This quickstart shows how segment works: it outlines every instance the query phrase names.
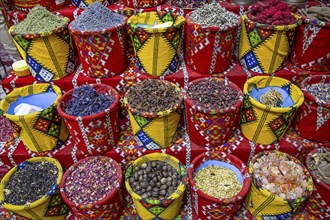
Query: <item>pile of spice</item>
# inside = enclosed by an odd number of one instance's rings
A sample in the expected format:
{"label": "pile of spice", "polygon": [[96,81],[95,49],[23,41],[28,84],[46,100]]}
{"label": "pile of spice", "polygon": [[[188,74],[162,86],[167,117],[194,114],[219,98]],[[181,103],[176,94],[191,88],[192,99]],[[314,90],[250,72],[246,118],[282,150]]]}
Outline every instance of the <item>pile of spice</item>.
{"label": "pile of spice", "polygon": [[194,83],[190,85],[187,91],[187,97],[194,102],[194,104],[201,107],[205,109],[221,109],[227,107],[233,106],[238,100],[238,92],[227,85],[226,81],[222,80],[220,81],[213,78],[209,78],[204,80]]}
{"label": "pile of spice", "polygon": [[273,194],[277,195],[284,199],[296,199],[302,197],[303,194],[307,187],[307,180],[302,166],[290,160],[286,157],[282,155],[277,156],[276,153],[273,152],[267,155],[264,155],[256,160],[256,161],[253,165],[254,178],[258,179],[261,183],[263,188],[267,190]]}
{"label": "pile of spice", "polygon": [[59,169],[54,164],[47,162],[23,162],[11,177],[6,186],[4,190],[5,196],[5,202],[10,204],[17,205],[23,205],[28,204],[34,202],[47,194],[57,183]]}
{"label": "pile of spice", "polygon": [[209,4],[206,4],[200,8],[197,9],[192,12],[189,16],[192,21],[203,26],[217,26],[224,29],[228,27],[232,27],[236,26],[239,20],[239,16],[233,13],[228,11],[224,8],[221,7],[219,3],[213,3]]}
{"label": "pile of spice", "polygon": [[275,89],[273,88],[272,88],[269,90],[264,94],[260,96],[260,103],[273,107],[281,107],[283,102],[283,99],[282,94]]}
{"label": "pile of spice", "polygon": [[167,110],[173,108],[180,98],[180,92],[176,90],[174,86],[169,83],[166,83],[160,80],[151,79],[147,79],[131,87],[129,92],[127,95],[127,99],[130,106],[135,109],[141,112],[151,112],[155,113]]}
{"label": "pile of spice", "polygon": [[320,102],[322,103],[329,104],[330,104],[330,83],[314,83],[316,84],[311,84],[306,86],[306,90]]}
{"label": "pile of spice", "polygon": [[64,110],[67,114],[75,116],[86,116],[96,114],[110,107],[114,102],[115,98],[106,94],[99,94],[92,86],[88,85],[84,85],[82,86],[74,89],[72,94],[72,98],[67,103]]}
{"label": "pile of spice", "polygon": [[262,5],[261,4],[257,4],[252,7],[250,11],[247,15],[250,20],[263,24],[276,25],[286,25],[293,24],[297,22],[296,18],[292,15],[290,9],[289,9],[287,4],[282,2],[281,0],[271,0]]}
{"label": "pile of spice", "polygon": [[141,196],[144,199],[148,198],[149,199],[163,199],[168,197],[174,193],[179,185],[181,181],[181,175],[170,165],[164,162],[160,161],[151,161],[140,164],[140,165],[135,167],[133,175],[129,179],[130,185],[134,192]]}
{"label": "pile of spice", "polygon": [[124,22],[124,17],[121,15],[115,13],[99,2],[98,1],[94,1],[88,8],[71,23],[73,29],[83,31],[96,31],[109,28],[120,25]]}
{"label": "pile of spice", "polygon": [[33,34],[47,32],[52,31],[67,24],[67,20],[63,17],[55,15],[50,12],[45,8],[41,6],[38,5],[31,9],[29,13],[26,18],[26,19],[14,26],[14,31],[18,34]]}
{"label": "pile of spice", "polygon": [[113,163],[111,163],[108,159],[104,158],[95,157],[91,159],[86,160],[81,163],[66,177],[64,186],[64,190],[69,200],[76,204],[84,204],[93,203],[97,201],[101,200],[111,193],[119,183],[117,175],[117,170]]}
{"label": "pile of spice", "polygon": [[317,150],[319,151],[315,153],[312,156],[309,166],[313,174],[317,176],[321,181],[330,186],[330,151],[324,147],[321,148]]}
{"label": "pile of spice", "polygon": [[314,6],[306,9],[304,8],[298,10],[299,14],[304,16],[311,20],[318,20],[326,22],[330,22],[330,7],[324,6]]}
{"label": "pile of spice", "polygon": [[218,198],[230,198],[238,194],[242,188],[242,184],[239,181],[235,173],[231,170],[224,167],[218,166],[207,166],[197,172],[194,178],[194,181],[196,185],[201,191],[210,196]]}

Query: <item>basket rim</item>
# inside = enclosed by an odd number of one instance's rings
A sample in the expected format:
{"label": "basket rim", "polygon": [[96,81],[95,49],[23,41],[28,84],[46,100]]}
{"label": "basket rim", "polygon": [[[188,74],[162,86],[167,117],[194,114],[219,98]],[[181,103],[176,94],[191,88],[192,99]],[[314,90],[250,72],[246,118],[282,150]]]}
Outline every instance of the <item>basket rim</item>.
{"label": "basket rim", "polygon": [[[251,181],[250,177],[246,177],[246,175],[249,175],[248,167],[237,157],[231,154],[223,152],[212,152],[214,155],[214,153],[221,156],[223,154],[227,157],[231,159],[235,160],[243,165],[244,165],[244,170],[245,174],[241,173],[244,179],[242,187],[238,194],[230,198],[218,198],[208,195],[202,191],[203,190],[198,189],[193,179],[193,176],[195,172],[194,165],[201,159],[209,154],[208,152],[204,152],[196,157],[192,162],[188,169],[188,172],[189,182],[191,186],[191,190],[193,190],[200,196],[204,199],[210,201],[218,203],[234,203],[242,201],[247,194],[249,190],[251,185]],[[236,167],[238,169],[235,165],[222,161],[223,162],[231,165]],[[194,188],[197,188],[197,190],[194,190]]]}
{"label": "basket rim", "polygon": [[318,19],[315,20],[311,19],[307,19],[309,18],[304,15],[298,14],[301,18],[302,22],[306,24],[309,24],[321,27],[330,27],[330,22],[322,21]]}
{"label": "basket rim", "polygon": [[[48,195],[48,194],[44,195],[39,199],[29,204],[29,208],[32,209],[41,205],[47,201],[51,195],[53,195],[59,188],[63,175],[63,169],[60,163],[57,159],[49,157],[35,157],[28,159],[19,164],[14,167],[9,171],[7,173],[3,178],[1,181],[0,188],[0,202],[4,208],[5,208],[12,211],[22,211],[27,206],[25,205],[15,205],[3,202],[5,201],[5,196],[3,190],[3,189],[11,177],[15,172],[17,170],[17,166],[25,162],[30,162],[32,163],[45,161],[54,164],[58,169],[58,175],[56,183],[56,189]],[[50,192],[51,190],[47,191]]]}
{"label": "basket rim", "polygon": [[[71,207],[74,207],[80,209],[90,209],[96,206],[100,206],[104,205],[106,201],[110,200],[119,190],[122,184],[123,180],[123,174],[120,165],[113,159],[109,157],[105,156],[89,156],[78,161],[69,167],[63,175],[62,180],[59,185],[60,189],[60,193],[62,197],[66,204],[67,204]],[[113,164],[117,171],[117,175],[119,187],[114,187],[113,189],[107,196],[100,200],[96,201],[92,203],[85,204],[76,204],[71,201],[67,196],[65,192],[65,187],[66,177],[70,175],[74,169],[78,166],[83,162],[88,160],[95,159],[93,158],[105,159],[109,161],[109,162]]]}
{"label": "basket rim", "polygon": [[208,80],[210,79],[210,77],[204,77],[206,78],[202,78],[194,80],[188,83],[187,88],[184,92],[183,90],[184,98],[185,102],[190,106],[195,106],[197,111],[202,112],[206,114],[224,114],[233,112],[240,108],[243,102],[243,93],[241,89],[234,83],[226,79],[211,77],[213,79],[218,82],[221,83],[228,83],[228,86],[238,92],[238,97],[237,101],[234,105],[230,106],[220,109],[214,109],[204,108],[201,106],[194,104],[194,101],[188,97],[187,92],[190,86],[195,83]]}
{"label": "basket rim", "polygon": [[296,22],[292,24],[286,25],[279,25],[263,24],[252,20],[248,18],[247,14],[249,13],[247,12],[245,12],[242,16],[242,21],[252,23],[256,25],[256,28],[264,29],[269,30],[288,30],[296,28],[297,26],[301,24],[301,17],[298,15],[294,13],[291,13],[291,15],[292,15],[296,18]]}
{"label": "basket rim", "polygon": [[57,110],[60,115],[66,120],[75,121],[78,119],[76,118],[81,118],[83,120],[92,120],[103,116],[108,112],[112,112],[118,106],[119,98],[118,92],[112,87],[108,85],[104,84],[88,84],[86,85],[93,87],[94,89],[96,85],[96,87],[101,87],[106,88],[112,91],[115,99],[114,100],[114,101],[109,107],[102,111],[95,114],[84,116],[76,116],[67,114],[63,109],[63,105],[67,103],[66,102],[62,101],[68,97],[68,96],[72,94],[75,88],[72,89],[67,92],[58,100],[57,105]]}

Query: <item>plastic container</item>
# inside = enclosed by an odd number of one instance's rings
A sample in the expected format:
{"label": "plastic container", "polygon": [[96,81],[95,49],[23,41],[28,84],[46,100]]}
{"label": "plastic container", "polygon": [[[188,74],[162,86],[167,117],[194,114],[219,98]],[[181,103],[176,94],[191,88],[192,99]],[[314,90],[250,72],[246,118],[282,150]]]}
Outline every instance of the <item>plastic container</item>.
{"label": "plastic container", "polygon": [[106,29],[95,31],[80,31],[73,28],[71,22],[69,25],[69,29],[72,36],[77,47],[78,52],[83,69],[86,74],[91,77],[96,78],[106,78],[121,74],[125,71],[128,65],[128,62],[126,54],[127,50],[126,41],[126,24],[127,18],[123,16],[123,22],[116,26]]}
{"label": "plastic container", "polygon": [[109,96],[113,96],[114,100],[113,104],[106,109],[96,114],[85,116],[78,117],[72,115],[66,114],[64,110],[67,103],[72,97],[73,89],[64,94],[58,103],[57,108],[59,113],[63,118],[67,126],[72,137],[76,144],[78,149],[82,151],[88,155],[97,155],[102,154],[112,149],[116,144],[119,138],[118,117],[118,104],[119,98],[118,94],[115,89],[107,85],[103,84],[92,84],[91,86],[100,94],[106,94]]}
{"label": "plastic container", "polygon": [[16,61],[16,62],[12,64],[12,67],[14,71],[16,76],[21,77],[27,76],[31,74],[31,73],[27,64],[25,60],[19,60],[21,61]]}
{"label": "plastic container", "polygon": [[66,204],[70,207],[72,215],[75,219],[86,219],[84,220],[93,219],[99,219],[118,220],[122,213],[123,208],[122,201],[120,193],[121,193],[121,187],[123,180],[123,176],[122,171],[119,164],[111,158],[103,156],[96,156],[102,160],[107,160],[115,166],[117,173],[118,183],[112,191],[102,199],[97,201],[93,203],[85,204],[76,204],[71,201],[67,196],[65,190],[65,182],[67,177],[83,162],[91,159],[95,157],[90,157],[80,160],[72,165],[64,174],[62,180],[60,184],[60,192],[63,199]]}
{"label": "plastic container", "polygon": [[289,159],[302,167],[306,176],[308,184],[301,198],[287,200],[280,197],[271,193],[267,190],[262,187],[261,182],[257,180],[254,176],[253,171],[253,165],[257,159],[272,152],[273,151],[267,151],[259,153],[253,157],[249,164],[249,171],[252,181],[251,188],[245,200],[245,205],[249,212],[253,215],[256,220],[261,220],[269,217],[270,216],[275,219],[288,219],[299,207],[303,202],[311,196],[313,189],[313,181],[308,171],[299,160],[285,153],[280,152],[276,150],[276,156],[283,155]]}
{"label": "plastic container", "polygon": [[[166,154],[158,153],[151,153],[143,156],[135,160],[127,169],[125,175],[125,184],[127,190],[131,196],[135,206],[138,215],[143,219],[173,219],[179,214],[182,204],[182,202],[186,187],[188,179],[187,178],[187,171],[184,166],[180,163],[178,159],[172,156]],[[153,160],[163,161],[175,168],[182,176],[182,180],[179,184],[177,189],[170,197],[163,199],[159,200],[147,199],[142,199],[142,197],[134,192],[131,187],[129,182],[129,178],[134,174],[133,169],[146,161],[155,161]]]}
{"label": "plastic container", "polygon": [[[218,147],[222,145],[227,142],[229,138],[239,114],[243,99],[243,94],[240,88],[235,84],[229,81],[221,79],[213,78],[220,84],[224,84],[238,92],[238,100],[233,106],[229,106],[225,108],[219,109],[206,109],[194,104],[193,100],[189,99],[185,94],[185,100],[188,130],[190,140],[199,145],[204,147]],[[189,83],[188,87],[195,83],[197,83],[208,79],[206,78],[195,80]]]}
{"label": "plastic container", "polygon": [[180,67],[180,53],[182,37],[181,37],[185,21],[184,17],[170,11],[158,11],[154,12],[146,12],[131,16],[128,20],[128,32],[133,43],[135,55],[137,60],[137,66],[141,72],[154,76],[161,76],[175,73]]}
{"label": "plastic container", "polygon": [[[173,143],[175,135],[177,129],[181,114],[181,105],[183,98],[181,93],[176,103],[172,108],[162,112],[152,113],[154,112],[141,112],[131,106],[128,101],[127,96],[131,89],[129,89],[126,93],[124,97],[124,103],[127,107],[130,120],[131,127],[136,140],[138,145],[152,150],[157,149],[167,148]],[[177,91],[180,91],[180,88],[174,84],[167,81],[162,81],[165,83],[175,87]]]}
{"label": "plastic container", "polygon": [[[271,144],[279,140],[283,137],[291,123],[297,110],[304,102],[304,97],[302,91],[288,80],[279,77],[267,76],[255,76],[246,81],[243,89],[244,97],[243,106],[241,111],[240,120],[241,128],[242,132],[246,138],[255,143],[267,145]],[[281,107],[273,107],[259,103],[260,96],[266,93],[266,92],[272,88],[273,88],[282,94],[283,102]]]}
{"label": "plastic container", "polygon": [[329,115],[330,109],[330,103],[323,103],[317,100],[307,91],[306,87],[313,84],[317,83],[321,83],[330,84],[330,75],[314,75],[304,79],[301,84],[301,88],[303,92],[305,97],[305,101],[301,107],[298,111],[294,123],[294,127],[300,136],[313,141],[326,143],[330,143],[330,119]]}
{"label": "plastic container", "polygon": [[23,58],[27,63],[33,76],[39,81],[44,82],[48,82],[60,79],[75,71],[76,64],[74,58],[74,53],[71,42],[71,38],[68,29],[68,24],[70,20],[64,16],[67,22],[65,25],[51,31],[42,33],[32,34],[18,34],[14,32],[15,25],[10,28],[9,32],[13,38],[18,50]]}
{"label": "plastic container", "polygon": [[[197,156],[193,161],[191,165],[188,169],[188,173],[190,185],[193,210],[194,214],[200,218],[198,219],[230,219],[234,217],[240,209],[245,198],[250,188],[251,182],[250,178],[248,174],[248,169],[241,160],[234,156],[226,153],[216,152],[207,152]],[[227,168],[233,171],[242,185],[241,191],[236,195],[230,198],[216,198],[208,195],[199,189],[197,187],[193,179],[195,174],[200,170],[208,166],[219,166]]]}
{"label": "plastic container", "polygon": [[237,22],[234,27],[226,26],[225,28],[221,28],[216,26],[208,26],[204,27],[201,25],[192,21],[190,18],[190,13],[185,16],[187,23],[186,49],[186,54],[185,58],[186,62],[191,68],[200,73],[213,74],[221,72],[225,70],[230,66],[234,50],[237,33],[238,28],[240,23],[240,18]]}
{"label": "plastic container", "polygon": [[[21,163],[10,170],[4,177],[1,181],[0,188],[0,202],[3,207],[8,210],[17,214],[25,217],[31,219],[56,220],[65,220],[66,216],[69,211],[69,207],[65,204],[61,197],[59,190],[59,185],[62,179],[63,171],[61,164],[55,159],[47,157],[36,157],[27,160]],[[42,161],[51,163],[55,165],[58,169],[58,176],[56,184],[50,189],[48,193],[39,199],[27,205],[14,205],[5,203],[5,196],[3,190],[7,184],[13,174],[19,169],[24,169],[24,165],[28,162],[32,163],[39,162],[44,162]]]}
{"label": "plastic container", "polygon": [[249,19],[245,13],[242,17],[242,23],[239,47],[239,60],[242,66],[247,69],[258,73],[269,74],[278,71],[284,64],[289,54],[295,33],[296,28],[301,22],[300,18],[296,15],[293,14],[297,20],[296,24],[286,25],[269,25],[257,23]]}
{"label": "plastic container", "polygon": [[[61,89],[54,85],[43,83],[38,84],[34,84],[15,89],[10,93],[1,101],[0,106],[3,114],[11,123],[15,131],[28,149],[34,152],[42,152],[49,151],[62,146],[69,136],[69,133],[65,124],[62,118],[57,111],[56,108],[57,103],[62,95]],[[25,103],[40,107],[44,110],[22,115],[15,115],[14,108],[22,103]]]}

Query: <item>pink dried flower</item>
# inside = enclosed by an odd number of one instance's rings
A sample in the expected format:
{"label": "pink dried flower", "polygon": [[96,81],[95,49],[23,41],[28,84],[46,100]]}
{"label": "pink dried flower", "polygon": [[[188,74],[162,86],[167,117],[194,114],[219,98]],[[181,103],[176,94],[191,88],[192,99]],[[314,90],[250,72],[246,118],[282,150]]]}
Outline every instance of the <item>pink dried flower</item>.
{"label": "pink dried flower", "polygon": [[276,6],[277,11],[278,10],[281,11],[287,9],[288,9],[288,8],[287,4],[286,4],[282,2],[280,3]]}
{"label": "pink dried flower", "polygon": [[283,16],[281,11],[277,11],[272,17],[273,21],[279,20],[283,19]]}

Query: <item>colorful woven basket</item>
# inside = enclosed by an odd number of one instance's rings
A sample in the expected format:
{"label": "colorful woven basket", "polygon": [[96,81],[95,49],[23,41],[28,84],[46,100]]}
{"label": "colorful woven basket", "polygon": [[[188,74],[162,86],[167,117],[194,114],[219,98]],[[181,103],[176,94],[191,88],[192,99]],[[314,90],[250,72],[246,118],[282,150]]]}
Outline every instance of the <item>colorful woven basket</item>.
{"label": "colorful woven basket", "polygon": [[69,18],[64,18],[67,20],[67,24],[52,31],[35,34],[18,34],[14,32],[15,25],[9,29],[9,32],[13,38],[16,45],[23,59],[28,63],[31,73],[38,81],[47,82],[60,79],[71,73],[75,70],[76,64],[74,58],[74,54],[71,39],[68,29]]}
{"label": "colorful woven basket", "polygon": [[131,8],[148,8],[157,6],[163,4],[164,0],[123,0],[123,4]]}
{"label": "colorful woven basket", "polygon": [[[256,143],[266,145],[271,144],[281,139],[292,122],[295,112],[304,102],[304,97],[302,91],[288,80],[282,78],[270,76],[256,76],[246,81],[243,91],[244,93],[244,99],[240,117],[241,130],[246,138]],[[269,88],[273,88],[281,93],[284,100],[282,107],[272,107],[259,102],[260,95],[264,94]]]}
{"label": "colorful woven basket", "polygon": [[296,36],[295,37],[290,58],[292,63],[296,66],[303,69],[311,71],[330,71],[330,48],[329,44],[330,28],[330,22],[323,22],[319,20],[312,20],[302,17],[302,24],[298,27]]}
{"label": "colorful woven basket", "polygon": [[76,204],[71,201],[67,196],[65,190],[65,186],[66,178],[83,162],[91,159],[96,157],[90,157],[80,160],[72,165],[64,174],[62,180],[60,184],[60,192],[63,199],[65,203],[69,205],[72,215],[74,219],[85,220],[99,219],[100,220],[118,220],[122,213],[123,208],[121,194],[121,187],[123,180],[123,176],[122,171],[119,164],[111,158],[104,156],[96,156],[101,160],[107,160],[113,164],[117,172],[118,183],[112,191],[101,200],[94,202],[96,203],[82,204]]}
{"label": "colorful woven basket", "polygon": [[[125,175],[125,184],[127,190],[131,196],[138,214],[142,219],[174,219],[178,215],[181,208],[183,198],[188,181],[186,168],[180,163],[178,159],[172,156],[166,154],[158,153],[151,153],[153,154],[148,154],[137,159],[127,168]],[[170,196],[164,199],[158,200],[148,199],[144,199],[139,195],[134,192],[131,187],[129,182],[129,178],[133,175],[133,171],[135,167],[140,165],[145,162],[154,161],[156,160],[165,162],[175,168],[182,176],[182,180],[179,185],[176,191]]]}
{"label": "colorful woven basket", "polygon": [[[193,210],[195,215],[199,217],[199,219],[205,220],[210,219],[214,220],[221,219],[231,219],[238,211],[240,209],[245,197],[249,190],[251,183],[250,177],[249,176],[248,169],[241,160],[234,156],[226,153],[220,152],[207,152],[202,154],[201,154],[194,159],[191,165],[188,169],[188,173],[191,190],[191,195]],[[193,179],[196,172],[205,167],[210,165],[215,166],[222,166],[232,170],[232,171],[236,172],[238,179],[241,179],[243,187],[240,192],[236,195],[230,198],[216,198],[208,195],[198,189]]]}
{"label": "colorful woven basket", "polygon": [[301,88],[303,92],[305,97],[305,101],[301,107],[298,111],[294,123],[294,127],[298,134],[303,137],[307,139],[319,142],[330,143],[330,103],[323,103],[318,100],[307,91],[306,86],[317,83],[321,83],[330,84],[330,75],[314,75],[304,79],[301,84]]}
{"label": "colorful woven basket", "polygon": [[95,1],[99,1],[100,2],[104,5],[112,4],[116,1],[114,0],[72,0],[72,4],[77,7],[80,8],[86,8]]}
{"label": "colorful woven basket", "polygon": [[79,117],[71,115],[66,114],[64,110],[67,103],[72,97],[73,89],[64,94],[59,101],[57,107],[59,113],[63,118],[67,126],[72,137],[76,144],[78,149],[82,151],[88,155],[97,155],[102,154],[112,149],[116,144],[119,138],[118,117],[118,104],[119,98],[118,94],[115,89],[107,85],[103,84],[90,84],[99,94],[105,94],[114,97],[115,99],[113,103],[110,107],[105,110],[93,115]]}
{"label": "colorful woven basket", "polygon": [[[190,140],[197,144],[201,146],[212,147],[218,147],[222,145],[227,142],[229,138],[239,114],[243,99],[243,94],[241,90],[238,86],[231,82],[223,79],[213,78],[220,84],[225,84],[229,87],[238,92],[238,101],[232,106],[226,108],[220,109],[206,109],[201,107],[194,104],[193,100],[189,99],[186,94],[185,99],[188,130]],[[207,78],[195,80],[189,83],[188,87],[195,83],[207,80]]]}
{"label": "colorful woven basket", "polygon": [[[165,111],[156,113],[150,112],[141,112],[133,108],[129,103],[127,97],[131,89],[129,89],[125,95],[124,99],[124,103],[127,107],[131,125],[132,129],[134,135],[138,145],[152,150],[156,149],[167,148],[173,143],[180,118],[181,114],[181,105],[183,98],[182,94],[179,95],[179,98],[173,108]],[[177,91],[180,91],[180,88],[174,84],[167,81],[163,81],[164,83],[169,84],[175,87]]]}
{"label": "colorful woven basket", "polygon": [[106,78],[118,75],[124,72],[127,67],[128,63],[126,54],[127,50],[126,41],[126,22],[128,18],[124,17],[123,22],[116,26],[110,28],[97,31],[80,31],[73,28],[71,22],[69,25],[69,29],[72,36],[77,47],[78,52],[83,69],[86,74],[91,77],[98,78]]}
{"label": "colorful woven basket", "polygon": [[[58,101],[62,95],[61,89],[54,85],[43,83],[35,84],[15,89],[2,100],[0,104],[0,108],[4,116],[11,122],[14,129],[19,135],[20,138],[28,149],[34,152],[42,152],[49,151],[62,146],[67,139],[69,135],[67,128],[62,118],[58,113],[56,107]],[[14,111],[14,107],[21,103],[26,103],[44,107],[42,111],[35,112],[23,115],[15,115]]]}
{"label": "colorful woven basket", "polygon": [[66,0],[16,0],[12,1],[14,2],[16,9],[21,10],[19,11],[27,12],[32,8],[37,5],[40,5],[47,8],[47,10],[51,11],[58,10],[68,5],[68,1]]}
{"label": "colorful woven basket", "polygon": [[313,181],[308,171],[299,160],[285,153],[280,152],[276,150],[276,154],[279,158],[280,155],[286,157],[290,160],[303,167],[305,175],[306,175],[308,184],[306,189],[303,194],[303,197],[291,200],[287,200],[280,197],[276,195],[272,194],[267,190],[262,187],[260,181],[254,177],[253,170],[253,165],[257,159],[272,152],[273,151],[267,151],[259,153],[253,157],[249,164],[249,171],[252,181],[251,188],[245,200],[245,206],[254,217],[255,219],[260,220],[268,218],[273,219],[288,219],[299,207],[303,202],[311,196],[313,189]]}
{"label": "colorful woven basket", "polygon": [[[43,220],[64,220],[69,211],[69,207],[65,204],[61,197],[59,190],[59,185],[62,179],[63,171],[61,164],[55,159],[47,157],[36,157],[27,160],[21,163],[10,170],[4,177],[1,181],[0,188],[0,204],[6,209],[17,214],[25,217],[30,219]],[[50,189],[48,193],[39,199],[29,204],[25,205],[14,205],[5,203],[5,196],[3,190],[7,184],[13,174],[19,169],[24,169],[26,163],[34,163],[37,162],[48,162],[54,164],[58,169],[58,176],[56,184]]]}
{"label": "colorful woven basket", "polygon": [[297,19],[297,23],[289,25],[267,25],[258,23],[248,19],[246,14],[242,16],[242,24],[240,37],[239,52],[239,60],[242,66],[249,70],[251,70],[258,73],[262,73],[266,74],[273,73],[279,70],[285,62],[290,51],[292,42],[295,35],[295,29],[301,22],[300,18],[296,15],[294,15]]}
{"label": "colorful woven basket", "polygon": [[175,13],[168,11],[159,11],[155,12],[146,12],[131,16],[128,20],[128,32],[133,43],[138,68],[143,72],[153,76],[162,76],[174,73],[180,68],[180,53],[182,37],[181,38],[183,27],[185,21],[184,17]]}
{"label": "colorful woven basket", "polygon": [[240,19],[233,27],[228,26],[224,28],[214,26],[204,27],[201,25],[194,22],[190,19],[190,13],[185,16],[187,23],[186,50],[186,61],[189,66],[196,71],[200,73],[212,74],[221,72],[227,69],[231,62],[235,44],[238,27],[240,23]]}

